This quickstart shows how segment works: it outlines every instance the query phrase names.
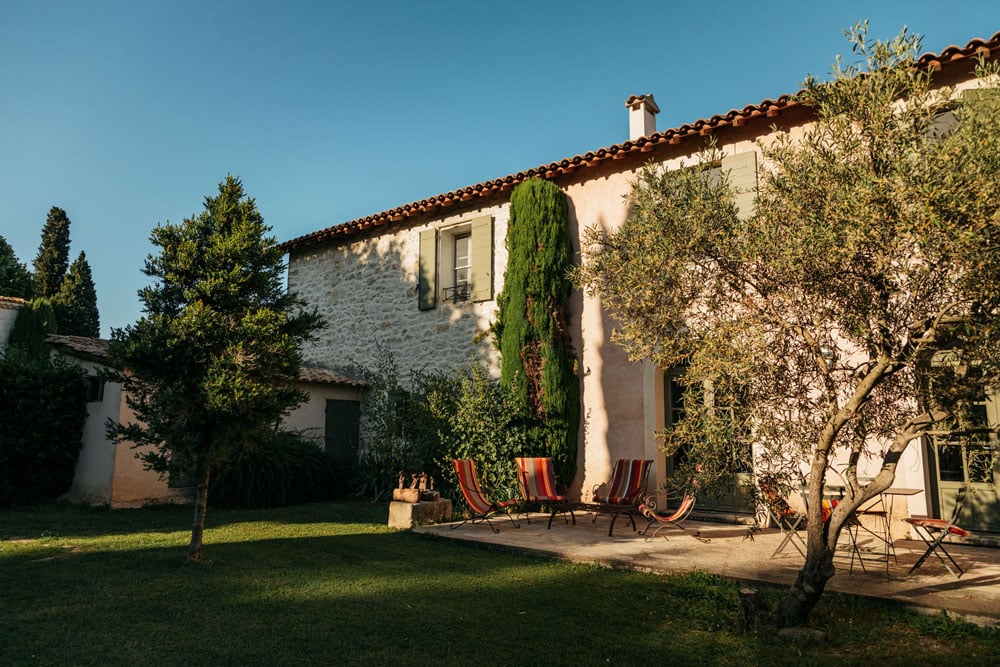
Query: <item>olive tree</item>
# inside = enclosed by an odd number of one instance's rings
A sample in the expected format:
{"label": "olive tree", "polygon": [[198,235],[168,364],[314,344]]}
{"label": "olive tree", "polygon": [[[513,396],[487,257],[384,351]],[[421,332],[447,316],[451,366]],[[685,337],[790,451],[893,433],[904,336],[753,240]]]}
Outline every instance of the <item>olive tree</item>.
{"label": "olive tree", "polygon": [[[755,471],[780,481],[796,470],[804,472],[809,498],[819,498],[831,474],[846,485],[845,497],[825,522],[818,502],[809,503],[806,560],[798,579],[775,610],[783,624],[806,619],[835,571],[833,558],[838,538],[857,508],[891,486],[901,454],[914,439],[952,428],[965,418],[974,386],[996,382],[1000,340],[1000,104],[989,88],[964,97],[934,83],[934,71],[914,65],[921,41],[905,31],[890,41],[869,40],[865,23],[847,31],[859,63],[836,62],[829,82],[807,79],[799,98],[814,110],[814,119],[795,136],[777,131],[777,139],[760,146],[765,167],[752,215],[739,214],[725,176],[712,175],[717,153],[710,146],[694,165],[672,170],[649,164],[641,173],[629,198],[633,213],[618,231],[587,230],[580,280],[621,322],[615,337],[633,359],[649,358],[663,368],[686,366],[683,380],[693,398],[680,424],[665,436],[668,454],[684,448],[691,482],[712,485],[733,465],[732,444],[750,437],[756,450]],[[979,63],[979,80],[996,86],[997,66]],[[879,471],[870,481],[858,478],[858,466],[869,457]]]}

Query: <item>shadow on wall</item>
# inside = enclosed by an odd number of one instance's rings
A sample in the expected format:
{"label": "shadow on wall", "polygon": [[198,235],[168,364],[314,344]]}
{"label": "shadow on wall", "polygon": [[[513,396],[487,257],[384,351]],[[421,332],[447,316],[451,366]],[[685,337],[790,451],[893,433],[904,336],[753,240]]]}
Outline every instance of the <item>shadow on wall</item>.
{"label": "shadow on wall", "polygon": [[475,361],[495,374],[499,362],[488,332],[495,310],[494,301],[443,303],[440,288],[434,308],[423,310],[418,307],[418,226],[411,226],[391,236],[362,238],[349,243],[328,245],[292,254],[289,269],[289,287],[327,319],[327,328],[319,332],[317,340],[306,345],[303,350],[306,363],[357,374],[375,369],[378,346],[390,351],[403,370],[447,371],[470,366]]}
{"label": "shadow on wall", "polygon": [[[587,501],[594,487],[608,481],[615,461],[620,458],[649,458],[647,453],[646,392],[645,363],[630,361],[625,351],[611,340],[617,324],[615,318],[602,304],[599,296],[584,298],[583,290],[574,290],[570,309],[575,317],[571,329],[580,364],[581,395],[583,420],[576,476],[572,490]],[[578,258],[581,235],[576,211],[570,203],[570,228]],[[607,221],[600,215],[593,224],[602,229],[608,230]]]}

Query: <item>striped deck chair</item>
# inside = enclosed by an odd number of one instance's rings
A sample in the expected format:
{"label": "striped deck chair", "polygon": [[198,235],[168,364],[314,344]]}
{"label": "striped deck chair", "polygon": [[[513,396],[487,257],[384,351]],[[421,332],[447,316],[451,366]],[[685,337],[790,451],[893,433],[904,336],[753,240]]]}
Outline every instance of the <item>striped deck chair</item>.
{"label": "striped deck chair", "polygon": [[490,521],[491,517],[499,511],[505,513],[515,527],[519,528],[520,526],[511,514],[509,508],[517,504],[517,500],[508,500],[496,502],[490,500],[483,491],[479,482],[474,461],[470,459],[453,459],[452,463],[455,470],[459,485],[465,500],[472,514],[460,523],[451,525],[453,529],[469,521],[473,523],[484,522],[488,525],[494,533],[499,533],[499,529]]}
{"label": "striped deck chair", "polygon": [[588,510],[595,512],[594,522],[599,514],[611,514],[612,518],[608,535],[613,536],[613,528],[619,515],[626,515],[634,532],[636,528],[634,516],[639,513],[638,507],[645,489],[647,479],[653,460],[618,459],[615,464],[610,482],[595,489],[593,497],[593,505],[586,506]]}
{"label": "striped deck chair", "polygon": [[[648,521],[647,526],[638,534],[646,536],[647,541],[654,539],[661,531],[667,528],[676,528],[704,543],[709,543],[711,539],[700,537],[700,531],[690,532],[681,524],[689,516],[695,505],[695,496],[690,494],[685,494],[679,506],[670,514],[662,514],[657,512],[654,498],[648,498],[639,505],[639,511]],[[649,531],[653,524],[657,526],[652,535],[649,535]],[[667,539],[665,534],[663,539]]]}
{"label": "striped deck chair", "polygon": [[572,508],[567,502],[566,496],[558,494],[554,476],[553,461],[551,457],[516,457],[515,462],[518,472],[518,476],[524,500],[528,503],[536,503],[548,506],[551,510],[548,523],[549,530],[556,513],[569,514],[574,526],[576,522]]}

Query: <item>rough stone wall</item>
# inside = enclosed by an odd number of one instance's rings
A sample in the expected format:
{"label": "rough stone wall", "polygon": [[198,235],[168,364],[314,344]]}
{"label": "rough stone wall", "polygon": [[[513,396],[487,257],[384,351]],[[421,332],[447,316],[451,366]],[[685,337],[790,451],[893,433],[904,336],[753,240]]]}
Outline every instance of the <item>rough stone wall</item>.
{"label": "rough stone wall", "polygon": [[[306,344],[303,350],[305,363],[350,371],[369,370],[375,367],[377,346],[383,346],[392,352],[404,377],[408,370],[445,371],[470,366],[475,359],[494,374],[498,374],[499,358],[487,331],[496,314],[496,297],[500,290],[506,265],[505,241],[509,211],[505,199],[501,198],[484,207],[459,211],[401,228],[386,234],[362,237],[346,243],[322,245],[291,253],[287,285],[311,306],[316,306],[327,321],[327,328],[319,332],[317,340]],[[432,228],[446,229],[485,215],[493,217],[493,300],[452,304],[438,303],[434,309],[419,311],[417,296],[420,231]]]}

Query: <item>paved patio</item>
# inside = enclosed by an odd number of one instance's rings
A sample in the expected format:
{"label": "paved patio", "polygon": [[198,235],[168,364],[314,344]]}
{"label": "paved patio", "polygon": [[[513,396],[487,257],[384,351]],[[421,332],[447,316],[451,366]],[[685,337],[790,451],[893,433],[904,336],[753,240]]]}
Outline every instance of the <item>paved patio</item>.
{"label": "paved patio", "polygon": [[[617,520],[614,537],[608,537],[609,517],[601,516],[594,525],[589,514],[578,512],[576,527],[557,518],[547,531],[547,515],[532,515],[531,524],[522,521],[518,530],[504,517],[493,520],[501,531],[495,535],[486,524],[467,524],[452,530],[453,523],[413,528],[416,533],[582,563],[658,573],[698,570],[740,580],[783,585],[792,585],[804,559],[790,546],[774,559],[770,556],[782,539],[778,529],[759,530],[750,540],[747,526],[689,520],[683,525],[711,542],[704,543],[678,530],[669,531],[650,541],[632,531],[627,521]],[[948,550],[966,573],[956,579],[933,555],[913,575],[907,572],[926,548],[921,541],[894,540],[898,564],[891,561],[887,574],[885,562],[866,562],[864,572],[856,561],[850,573],[850,557],[838,558],[838,572],[829,582],[826,590],[891,600],[928,612],[945,611],[983,625],[1000,625],[1000,549],[962,545],[948,545]],[[876,543],[859,541],[862,551],[874,556]]]}

